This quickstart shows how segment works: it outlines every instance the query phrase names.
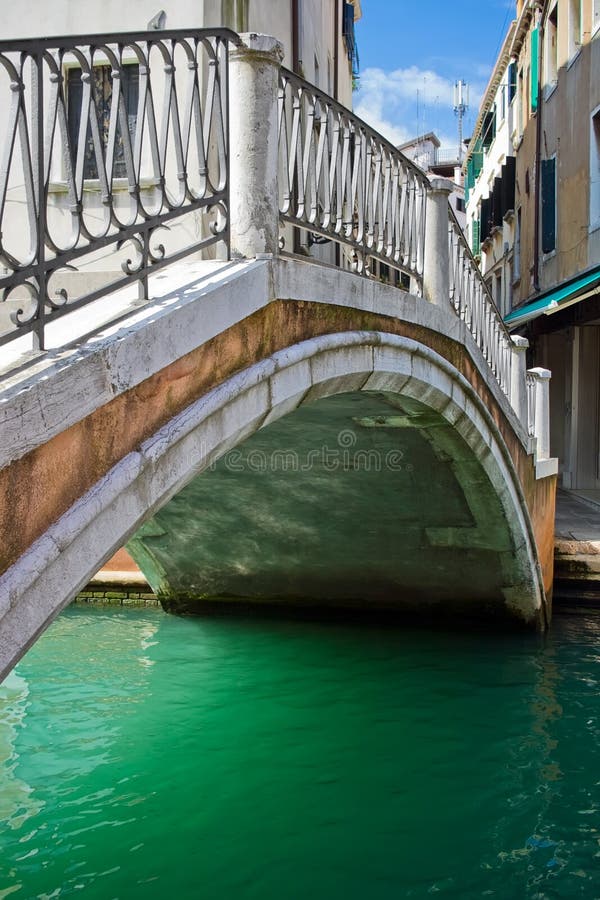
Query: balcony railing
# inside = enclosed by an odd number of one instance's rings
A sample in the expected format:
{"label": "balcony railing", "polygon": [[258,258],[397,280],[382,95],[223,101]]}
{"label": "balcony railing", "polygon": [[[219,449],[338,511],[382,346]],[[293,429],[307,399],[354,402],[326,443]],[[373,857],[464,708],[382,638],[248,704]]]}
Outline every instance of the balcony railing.
{"label": "balcony railing", "polygon": [[[0,183],[0,345],[30,331],[35,346],[43,348],[46,323],[136,280],[144,297],[148,296],[148,273],[228,238],[227,86],[228,46],[240,38],[226,29],[114,34],[0,42],[0,120],[2,137]],[[110,278],[99,276],[107,267],[99,257],[111,253]],[[72,274],[81,269],[87,274],[79,280]]]}

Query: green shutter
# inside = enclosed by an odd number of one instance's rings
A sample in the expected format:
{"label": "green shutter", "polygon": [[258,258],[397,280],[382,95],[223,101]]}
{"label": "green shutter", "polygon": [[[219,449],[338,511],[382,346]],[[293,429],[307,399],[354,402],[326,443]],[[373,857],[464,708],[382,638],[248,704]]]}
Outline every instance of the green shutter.
{"label": "green shutter", "polygon": [[517,71],[516,64],[514,61],[509,64],[508,71],[508,99],[509,105],[515,96],[516,92],[517,84]]}
{"label": "green shutter", "polygon": [[534,113],[537,109],[538,103],[539,81],[538,65],[539,57],[539,31],[537,27],[531,31],[531,108]]}
{"label": "green shutter", "polygon": [[472,225],[472,246],[471,248],[474,255],[479,255],[480,249],[480,224],[479,220],[473,220]]}
{"label": "green shutter", "polygon": [[548,253],[556,249],[556,158],[541,160],[541,176],[542,224],[542,253]]}
{"label": "green shutter", "polygon": [[473,187],[475,182],[473,157],[472,156],[468,158],[467,169],[467,184],[470,190]]}

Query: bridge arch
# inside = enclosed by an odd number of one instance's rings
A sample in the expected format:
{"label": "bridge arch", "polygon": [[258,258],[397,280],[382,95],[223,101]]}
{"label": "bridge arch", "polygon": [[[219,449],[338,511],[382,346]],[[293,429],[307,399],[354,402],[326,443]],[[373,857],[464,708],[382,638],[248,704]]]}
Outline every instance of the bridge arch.
{"label": "bridge arch", "polygon": [[[546,615],[545,599],[531,522],[512,459],[491,414],[468,381],[446,360],[431,349],[407,337],[380,332],[356,331],[319,336],[286,348],[236,374],[179,413],[136,450],[123,458],[53,525],[5,574],[0,602],[9,608],[4,617],[0,651],[3,672],[9,669],[106,560],[152,516],[197,475],[256,432],[306,404],[329,397],[356,392],[397,396],[433,412],[449,429],[436,429],[437,452],[453,454],[447,435],[454,434],[469,451],[452,462],[473,511],[477,506],[473,494],[473,465],[482,472],[492,488],[506,527],[501,558],[503,603],[510,614],[524,622],[544,627]],[[478,513],[480,530],[487,528],[481,504]],[[434,541],[444,541],[444,533],[434,535]]]}

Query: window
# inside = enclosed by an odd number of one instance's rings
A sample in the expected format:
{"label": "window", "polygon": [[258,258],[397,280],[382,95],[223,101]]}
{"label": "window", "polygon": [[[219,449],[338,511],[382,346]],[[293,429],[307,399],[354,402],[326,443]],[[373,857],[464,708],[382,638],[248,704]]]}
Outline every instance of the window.
{"label": "window", "polygon": [[577,52],[581,45],[582,39],[582,0],[569,0],[568,13],[568,34],[569,46],[568,50],[569,58],[572,58]]}
{"label": "window", "polygon": [[508,101],[509,105],[513,100],[515,96],[517,88],[517,69],[516,62],[512,61],[509,65],[508,70]]}
{"label": "window", "polygon": [[536,111],[538,106],[539,78],[539,30],[536,26],[531,32],[531,82],[530,105],[532,111]]}
{"label": "window", "polygon": [[556,83],[558,74],[558,4],[555,5],[548,15],[545,31],[545,84],[550,87]]}
{"label": "window", "polygon": [[523,135],[524,125],[523,91],[524,80],[523,71],[521,68],[518,73],[518,93],[517,97],[518,107],[518,131],[519,135]]}
{"label": "window", "polygon": [[541,161],[541,193],[542,243],[542,252],[546,254],[556,250],[556,157]]}
{"label": "window", "polygon": [[[104,149],[108,142],[113,79],[110,64],[94,66],[92,87],[95,99],[99,130]],[[73,165],[75,165],[79,140],[83,95],[83,83],[81,77],[81,68],[68,68],[67,76],[68,129]],[[129,132],[132,138],[135,132],[139,84],[139,68],[137,64],[123,65],[123,93],[128,122]],[[84,179],[98,179],[98,166],[91,131],[91,126],[88,120],[85,143],[84,164]],[[120,126],[118,124],[113,169],[113,177],[127,177],[123,141]]]}
{"label": "window", "polygon": [[502,275],[501,272],[496,272],[494,282],[494,300],[497,308],[501,313],[503,309]]}
{"label": "window", "polygon": [[348,2],[344,2],[343,15],[343,37],[346,49],[347,57],[352,67],[352,72],[354,76],[358,75],[359,69],[359,64],[358,51],[355,36],[354,20],[355,12],[353,4]]}
{"label": "window", "polygon": [[495,138],[496,132],[496,115],[495,106],[491,106],[493,107],[485,114],[482,125],[482,144],[484,151],[488,151]]}
{"label": "window", "polygon": [[590,168],[590,231],[600,227],[600,106],[591,117]]}
{"label": "window", "polygon": [[471,225],[471,250],[474,255],[479,255],[480,251],[480,224],[479,220],[474,216]]}

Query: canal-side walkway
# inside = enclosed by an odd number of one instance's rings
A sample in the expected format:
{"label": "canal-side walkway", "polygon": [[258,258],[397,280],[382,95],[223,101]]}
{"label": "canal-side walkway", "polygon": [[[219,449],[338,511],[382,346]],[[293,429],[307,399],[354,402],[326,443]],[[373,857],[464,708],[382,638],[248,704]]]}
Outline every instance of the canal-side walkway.
{"label": "canal-side walkway", "polygon": [[574,607],[590,607],[600,609],[600,492],[575,493],[571,491],[559,490],[557,494],[556,515],[555,550],[554,610],[560,611]]}

